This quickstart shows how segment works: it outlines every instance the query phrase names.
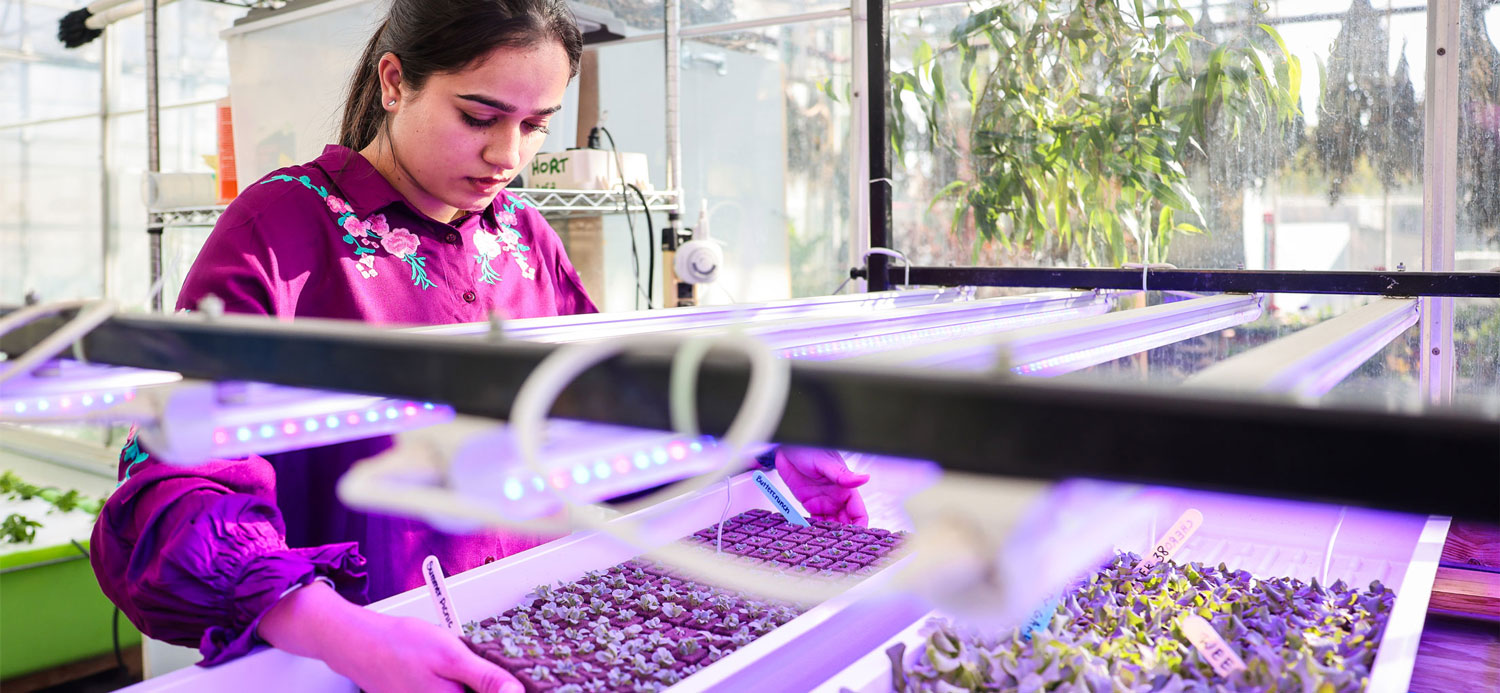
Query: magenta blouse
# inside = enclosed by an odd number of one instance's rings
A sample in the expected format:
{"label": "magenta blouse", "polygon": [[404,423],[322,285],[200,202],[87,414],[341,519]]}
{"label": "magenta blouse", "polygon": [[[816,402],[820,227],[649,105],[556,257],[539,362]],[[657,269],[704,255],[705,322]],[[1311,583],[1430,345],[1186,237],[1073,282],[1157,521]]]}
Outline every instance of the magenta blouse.
{"label": "magenta blouse", "polygon": [[[121,456],[119,489],[106,502],[93,534],[92,564],[104,592],[147,636],[200,648],[207,666],[236,658],[259,644],[254,633],[261,617],[289,590],[324,577],[345,597],[364,604],[422,585],[419,564],[427,554],[437,555],[448,573],[464,571],[543,543],[548,538],[510,534],[448,535],[414,520],[362,513],[344,507],[334,495],[336,480],[355,462],[388,448],[387,437],[282,454],[179,467],[154,461],[132,434]],[[279,170],[245,189],[221,217],[185,280],[177,308],[190,310],[211,293],[224,301],[227,311],[280,316],[350,319],[382,324],[424,325],[484,321],[492,311],[510,319],[596,312],[556,234],[536,210],[505,192],[487,209],[444,224],[413,210],[361,154],[333,145],[312,163]]]}

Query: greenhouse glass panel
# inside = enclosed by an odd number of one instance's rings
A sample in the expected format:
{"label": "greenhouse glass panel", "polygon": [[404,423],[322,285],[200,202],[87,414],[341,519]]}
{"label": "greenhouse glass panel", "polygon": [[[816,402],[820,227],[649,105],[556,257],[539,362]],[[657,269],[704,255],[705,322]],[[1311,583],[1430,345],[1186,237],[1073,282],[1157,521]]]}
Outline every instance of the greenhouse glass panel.
{"label": "greenhouse glass panel", "polygon": [[1458,0],[1461,4],[1460,14],[1458,172],[1458,221],[1454,270],[1482,271],[1500,267],[1500,5],[1490,0]]}
{"label": "greenhouse glass panel", "polygon": [[891,118],[895,144],[895,244],[920,264],[1114,266],[1134,262],[1169,262],[1181,267],[1319,270],[1368,269],[1420,264],[1422,106],[1426,6],[1366,1],[1147,3],[1092,6],[1024,0],[1004,3],[972,2],[894,12],[892,34],[893,91],[900,106]]}

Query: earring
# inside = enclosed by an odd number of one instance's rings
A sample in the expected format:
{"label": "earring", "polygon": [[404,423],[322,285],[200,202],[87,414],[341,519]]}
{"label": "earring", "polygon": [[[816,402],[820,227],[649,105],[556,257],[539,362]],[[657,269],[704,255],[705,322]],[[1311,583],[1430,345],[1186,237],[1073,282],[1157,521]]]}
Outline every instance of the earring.
{"label": "earring", "polygon": [[396,100],[392,100],[387,103],[387,105],[393,107],[396,105],[397,101]]}

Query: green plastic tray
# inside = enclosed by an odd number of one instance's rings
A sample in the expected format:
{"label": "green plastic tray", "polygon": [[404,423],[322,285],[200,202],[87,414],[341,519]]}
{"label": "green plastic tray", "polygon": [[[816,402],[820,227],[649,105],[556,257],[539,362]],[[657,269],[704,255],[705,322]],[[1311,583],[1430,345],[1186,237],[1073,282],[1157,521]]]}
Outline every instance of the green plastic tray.
{"label": "green plastic tray", "polygon": [[[0,555],[0,681],[103,654],[113,651],[112,628],[113,606],[101,592],[89,562],[75,546],[67,544]],[[124,648],[140,643],[141,635],[122,614],[120,621],[120,645]]]}

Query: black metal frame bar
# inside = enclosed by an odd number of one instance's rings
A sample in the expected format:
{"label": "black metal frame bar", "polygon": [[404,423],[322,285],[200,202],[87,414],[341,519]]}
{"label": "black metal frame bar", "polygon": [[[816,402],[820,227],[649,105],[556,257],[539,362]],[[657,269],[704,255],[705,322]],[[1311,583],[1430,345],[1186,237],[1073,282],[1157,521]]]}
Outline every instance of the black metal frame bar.
{"label": "black metal frame bar", "polygon": [[[1271,293],[1275,292],[1403,296],[1434,296],[1500,298],[1500,272],[1457,273],[1449,272],[1208,270],[1194,269],[1149,269],[1143,274],[1140,269],[1017,267],[945,267],[915,266],[910,268],[910,282],[915,285],[1101,289],[1142,289],[1173,291]],[[887,267],[887,281],[893,284],[904,283],[907,267]]]}
{"label": "black metal frame bar", "polygon": [[[889,42],[890,13],[889,0],[866,0],[867,24],[867,68],[866,101],[868,105],[869,152],[868,150],[869,248],[893,248],[892,215],[893,186],[892,156],[887,114],[891,98]],[[883,291],[891,286],[886,274],[890,258],[873,253],[866,258],[868,291]]]}
{"label": "black metal frame bar", "polygon": [[[1419,416],[1363,409],[1312,407],[1251,397],[1110,388],[1064,383],[863,368],[831,363],[794,362],[787,409],[772,440],[782,443],[828,447],[932,460],[953,471],[1041,479],[1090,477],[1304,499],[1500,521],[1500,422],[1472,413],[1439,409]],[[190,378],[255,381],[445,402],[466,414],[505,419],[521,383],[556,346],[383,331],[360,324],[305,320],[289,325],[266,317],[116,316],[81,341],[87,357],[102,363],[177,371]],[[668,429],[669,353],[623,355],[589,370],[563,393],[553,415],[650,428]],[[711,353],[699,375],[698,408],[704,432],[721,435],[736,414],[750,375],[744,359]],[[27,324],[0,339],[0,350],[21,353],[61,325],[62,317]]]}

